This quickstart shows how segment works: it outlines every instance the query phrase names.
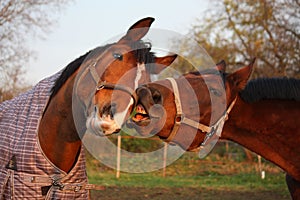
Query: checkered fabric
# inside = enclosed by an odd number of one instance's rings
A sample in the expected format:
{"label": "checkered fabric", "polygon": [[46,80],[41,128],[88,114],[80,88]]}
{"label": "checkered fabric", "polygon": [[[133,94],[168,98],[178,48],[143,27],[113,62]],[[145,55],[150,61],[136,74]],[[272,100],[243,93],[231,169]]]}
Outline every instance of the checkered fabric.
{"label": "checkered fabric", "polygon": [[88,191],[83,187],[87,182],[87,178],[85,164],[85,156],[82,146],[81,153],[75,167],[67,174],[59,169],[46,158],[41,149],[39,144],[37,132],[40,119],[50,96],[50,91],[55,81],[59,76],[61,72],[41,81],[29,91],[20,95],[12,100],[6,101],[0,104],[0,195],[0,199],[88,199]]}

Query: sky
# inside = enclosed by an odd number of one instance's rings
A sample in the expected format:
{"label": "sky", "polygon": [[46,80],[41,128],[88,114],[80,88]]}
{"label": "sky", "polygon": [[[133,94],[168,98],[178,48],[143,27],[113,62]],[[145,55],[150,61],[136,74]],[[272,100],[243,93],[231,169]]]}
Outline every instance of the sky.
{"label": "sky", "polygon": [[153,17],[156,19],[150,28],[171,30],[182,34],[186,34],[196,22],[196,19],[201,17],[209,5],[207,0],[158,0],[144,1],[138,0],[116,1],[109,0],[105,1],[87,0],[76,0],[68,6],[62,11],[56,24],[51,28],[51,32],[42,40],[37,38],[31,38],[30,47],[35,53],[35,59],[31,59],[26,68],[27,72],[25,78],[30,84],[34,84],[43,79],[57,72],[63,68],[69,63],[90,50],[103,45],[113,37],[125,33],[132,24],[145,17]]}

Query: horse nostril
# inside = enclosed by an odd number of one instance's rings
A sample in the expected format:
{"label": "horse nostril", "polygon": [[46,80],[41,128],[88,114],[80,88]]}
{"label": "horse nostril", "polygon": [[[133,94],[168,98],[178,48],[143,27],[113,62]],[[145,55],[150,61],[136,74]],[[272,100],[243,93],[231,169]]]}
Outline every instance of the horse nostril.
{"label": "horse nostril", "polygon": [[116,112],[116,103],[112,103],[110,107],[110,114],[112,119],[113,119]]}
{"label": "horse nostril", "polygon": [[152,90],[151,93],[152,91],[152,95],[153,101],[156,103],[154,104],[162,103],[162,98],[160,92],[156,90]]}
{"label": "horse nostril", "polygon": [[116,133],[120,132],[121,129],[117,129],[113,132]]}
{"label": "horse nostril", "polygon": [[102,114],[107,116],[109,115],[111,119],[113,119],[115,114],[116,114],[116,108],[117,110],[116,106],[117,107],[116,103],[111,103],[113,104],[108,104],[104,106],[102,110]]}

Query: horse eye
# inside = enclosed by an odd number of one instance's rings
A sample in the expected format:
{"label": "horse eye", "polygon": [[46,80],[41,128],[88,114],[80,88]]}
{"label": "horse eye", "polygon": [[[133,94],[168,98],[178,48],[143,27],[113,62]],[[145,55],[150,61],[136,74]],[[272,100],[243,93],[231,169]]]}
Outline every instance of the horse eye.
{"label": "horse eye", "polygon": [[212,93],[214,95],[219,97],[222,96],[222,93],[218,90],[214,88],[210,88],[209,90],[211,94]]}
{"label": "horse eye", "polygon": [[123,55],[118,53],[113,53],[113,57],[116,59],[120,60],[121,62],[123,59]]}

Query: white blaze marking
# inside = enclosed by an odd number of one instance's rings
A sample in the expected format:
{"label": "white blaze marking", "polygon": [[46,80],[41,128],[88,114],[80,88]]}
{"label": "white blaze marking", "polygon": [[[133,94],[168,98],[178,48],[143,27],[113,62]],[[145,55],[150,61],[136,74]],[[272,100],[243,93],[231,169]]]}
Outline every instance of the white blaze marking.
{"label": "white blaze marking", "polygon": [[[101,136],[111,134],[116,130],[121,128],[121,125],[124,123],[126,115],[128,111],[130,106],[134,103],[133,99],[131,98],[126,108],[123,112],[117,113],[115,115],[113,120],[110,115],[100,117],[99,114],[98,107],[94,110],[88,118],[86,122],[87,129],[97,135]],[[134,82],[134,90],[138,88],[139,84],[139,82],[141,79],[144,71],[146,71],[145,64],[143,63],[138,63],[137,66],[136,76]]]}
{"label": "white blaze marking", "polygon": [[[119,113],[116,113],[114,117],[115,120],[118,125],[119,128],[121,128],[121,126],[123,123],[125,119],[125,118],[130,106],[134,103],[133,99],[131,98],[129,103],[124,111]],[[143,72],[146,71],[145,64],[143,63],[138,63],[137,65],[137,69],[136,76],[134,82],[134,88],[132,89],[136,90],[137,89],[139,85],[139,81],[141,80]]]}
{"label": "white blaze marking", "polygon": [[142,74],[146,69],[145,70],[145,65],[143,62],[142,64],[138,63],[137,66],[137,71],[135,81],[134,90],[138,88],[139,84],[140,79],[141,81]]}

